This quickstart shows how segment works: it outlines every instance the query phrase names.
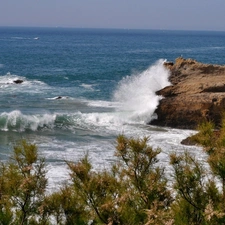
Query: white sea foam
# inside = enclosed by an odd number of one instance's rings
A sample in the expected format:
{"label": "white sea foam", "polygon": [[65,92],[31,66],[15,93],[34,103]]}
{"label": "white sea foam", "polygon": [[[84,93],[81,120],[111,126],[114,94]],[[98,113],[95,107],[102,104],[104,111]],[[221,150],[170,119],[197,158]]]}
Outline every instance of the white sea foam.
{"label": "white sea foam", "polygon": [[13,38],[11,39],[24,40],[28,40],[33,39],[28,37],[15,36],[10,38]]}
{"label": "white sea foam", "polygon": [[164,60],[160,60],[154,65],[149,67],[148,69],[141,73],[130,76],[128,76],[121,81],[118,86],[114,94],[114,100],[121,104],[120,110],[125,113],[123,114],[131,120],[145,123],[150,121],[157,106],[161,97],[156,95],[155,92],[171,84],[168,80],[169,75],[169,71],[163,66]]}
{"label": "white sea foam", "polygon": [[98,107],[111,108],[115,108],[119,107],[120,104],[119,104],[115,102],[108,101],[98,100],[91,100],[93,101],[88,101],[87,104],[92,107]]}
{"label": "white sea foam", "polygon": [[86,89],[90,90],[94,90],[93,85],[89,84],[82,83],[80,86]]}
{"label": "white sea foam", "polygon": [[[42,153],[47,160],[51,161],[51,163],[48,163],[47,174],[49,184],[48,189],[50,191],[55,191],[64,181],[68,182],[69,178],[69,170],[66,165],[65,161],[69,161],[76,162],[87,154],[89,157],[95,170],[100,170],[105,169],[110,167],[112,161],[115,160],[114,153],[115,148],[114,143],[111,143],[107,140],[89,140],[85,142],[78,142],[60,141],[53,139],[51,142],[51,150],[48,145],[43,144],[43,141],[40,141],[39,148],[42,149]],[[56,148],[56,151],[52,150]]]}
{"label": "white sea foam", "polygon": [[25,81],[26,79],[27,78],[15,75],[11,75],[11,74],[9,71],[6,75],[2,76],[0,76],[0,85],[7,84],[16,84],[13,82],[17,80],[21,80]]}
{"label": "white sea foam", "polygon": [[[33,93],[43,93],[43,90],[47,90],[51,88],[48,85],[41,81],[35,80],[29,80],[25,77],[11,74],[9,71],[6,75],[0,76],[0,90],[1,92],[1,88],[4,93],[8,90],[11,94],[13,92],[17,92],[28,93],[26,92]],[[23,82],[19,84],[17,84],[15,82],[19,80]]]}
{"label": "white sea foam", "polygon": [[70,99],[70,97],[66,96],[55,96],[57,97],[47,98],[47,99],[52,100],[56,100],[65,99],[63,100],[67,99]]}
{"label": "white sea foam", "polygon": [[[41,139],[38,145],[42,150],[43,155],[50,161],[48,168],[49,190],[55,190],[55,188],[60,186],[64,181],[68,181],[69,176],[69,172],[67,166],[66,168],[65,160],[67,160],[75,162],[84,157],[87,152],[95,170],[99,170],[106,169],[110,167],[112,162],[116,160],[114,155],[115,149],[115,139],[98,139],[98,142],[94,139],[88,139],[84,142],[72,142],[60,140],[52,139],[50,148],[48,144],[46,146]],[[147,129],[147,127],[143,127],[143,129],[139,127],[127,125],[125,129],[126,129],[126,136],[141,137],[146,136],[150,137],[149,141],[149,145],[155,148],[161,147],[162,151],[159,156],[160,163],[168,169],[169,163],[169,154],[172,152],[182,152],[186,149],[194,154],[198,154],[199,151],[201,155],[197,156],[200,160],[204,160],[204,154],[202,154],[201,149],[194,146],[187,146],[185,147],[180,144],[180,141],[193,133],[193,131],[185,130],[169,129],[165,129],[161,131],[156,131],[153,129]]]}

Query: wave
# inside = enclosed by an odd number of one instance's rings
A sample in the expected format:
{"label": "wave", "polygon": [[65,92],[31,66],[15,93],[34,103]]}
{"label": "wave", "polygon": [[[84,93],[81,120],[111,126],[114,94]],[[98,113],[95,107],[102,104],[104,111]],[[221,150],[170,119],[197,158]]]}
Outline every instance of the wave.
{"label": "wave", "polygon": [[159,103],[161,97],[156,95],[155,92],[171,84],[168,80],[170,74],[168,70],[163,66],[164,60],[158,60],[154,65],[149,67],[148,69],[143,72],[129,76],[125,77],[119,84],[117,88],[114,93],[113,100],[119,102],[120,106],[119,110],[123,111],[125,116],[132,120],[145,123],[150,121],[153,117],[153,114]]}
{"label": "wave", "polygon": [[20,132],[31,131],[50,130],[59,129],[66,130],[70,130],[74,131],[78,129],[80,130],[97,131],[102,131],[104,127],[108,130],[112,130],[117,128],[125,121],[121,121],[119,116],[113,112],[93,113],[85,113],[77,112],[68,114],[64,113],[50,113],[29,115],[25,114],[18,110],[16,110],[9,112],[4,112],[0,114],[0,131],[11,131]]}
{"label": "wave", "polygon": [[[28,130],[35,131],[43,129],[53,130],[54,129],[73,130],[80,129],[84,130],[106,132],[114,130],[114,131],[123,129],[123,125],[140,124],[145,124],[151,120],[154,116],[154,112],[157,107],[161,97],[155,94],[156,91],[170,84],[168,80],[169,72],[163,65],[165,60],[160,60],[141,73],[126,77],[120,81],[114,93],[112,101],[88,100],[83,99],[78,102],[71,101],[72,106],[69,110],[69,104],[67,101],[66,111],[60,109],[61,112],[47,113],[38,113],[33,115],[23,114],[20,110],[15,110],[11,112],[3,112],[0,116],[0,130],[8,131],[9,130],[20,131],[20,132]],[[32,84],[35,81],[28,81],[24,78],[11,75],[0,77],[0,84],[5,83],[16,78],[24,79],[28,84],[28,86],[31,85],[30,91],[33,91]],[[46,98],[50,100],[63,99],[74,99],[67,96],[57,96],[59,97]],[[41,88],[36,88],[35,92],[38,90],[43,91],[43,84],[41,84]],[[22,86],[20,85],[11,85],[14,86]],[[26,87],[25,90],[30,89]],[[76,112],[72,111],[74,108]]]}
{"label": "wave", "polygon": [[58,130],[67,131],[75,133],[78,131],[87,131],[93,133],[100,133],[104,134],[111,133],[116,133],[125,129],[123,126],[132,125],[136,124],[128,119],[126,120],[126,116],[122,116],[121,112],[105,112],[83,113],[79,112],[71,113],[51,113],[27,115],[18,110],[15,110],[10,112],[4,112],[0,114],[0,130],[7,132],[14,131],[12,132],[41,131],[49,131]]}
{"label": "wave", "polygon": [[32,39],[36,40],[40,39],[38,37],[30,38],[32,37],[27,37],[17,36],[13,36],[15,37],[11,37],[11,39],[24,40],[32,40]]}
{"label": "wave", "polygon": [[5,131],[18,131],[20,132],[28,130],[36,131],[40,128],[48,127],[52,127],[54,126],[54,122],[56,118],[56,115],[45,114],[41,115],[26,115],[22,114],[20,110],[15,110],[13,111],[8,113],[4,112],[0,114],[0,130]]}

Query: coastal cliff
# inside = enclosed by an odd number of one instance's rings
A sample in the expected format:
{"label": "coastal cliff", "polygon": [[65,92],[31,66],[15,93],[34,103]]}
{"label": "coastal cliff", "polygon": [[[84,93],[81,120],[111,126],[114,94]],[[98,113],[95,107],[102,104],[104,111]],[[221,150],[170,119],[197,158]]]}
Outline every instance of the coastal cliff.
{"label": "coastal cliff", "polygon": [[185,59],[180,57],[175,60],[175,63],[169,62],[164,63],[165,67],[170,70],[170,78],[171,86],[168,86],[156,93],[157,94],[163,96],[163,98],[160,102],[158,107],[155,111],[158,117],[156,120],[151,121],[152,125],[168,126],[170,127],[186,129],[195,129],[199,123],[205,120],[211,120],[217,125],[219,125],[221,120],[221,115],[225,110],[225,66],[208,64],[204,64],[192,59]]}

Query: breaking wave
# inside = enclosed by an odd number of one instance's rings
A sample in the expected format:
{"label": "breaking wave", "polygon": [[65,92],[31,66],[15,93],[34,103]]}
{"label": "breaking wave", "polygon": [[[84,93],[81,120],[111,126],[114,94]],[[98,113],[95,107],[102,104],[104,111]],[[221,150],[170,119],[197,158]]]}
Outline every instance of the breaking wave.
{"label": "breaking wave", "polygon": [[35,131],[40,128],[47,127],[45,126],[52,127],[54,124],[54,122],[56,118],[56,115],[45,114],[41,115],[26,115],[22,114],[19,110],[17,110],[7,113],[5,112],[0,114],[0,130],[5,131],[10,131],[8,130],[16,131],[20,131],[30,130]]}
{"label": "breaking wave", "polygon": [[114,100],[120,103],[120,110],[124,112],[126,116],[135,121],[142,122],[149,122],[152,118],[154,112],[158,105],[159,101],[161,97],[155,94],[155,92],[171,84],[168,80],[169,75],[169,71],[163,66],[164,60],[158,60],[154,65],[149,67],[148,69],[141,73],[130,76],[125,77],[119,84],[114,94]]}
{"label": "breaking wave", "polygon": [[77,112],[68,114],[62,113],[56,113],[50,114],[52,113],[41,114],[27,115],[18,110],[16,110],[9,112],[4,112],[0,114],[0,131],[9,131],[22,132],[27,131],[50,130],[57,129],[77,131],[76,130],[98,131],[100,132],[104,130],[115,130],[123,124],[125,120],[121,120],[119,114],[112,112],[105,112],[85,113]]}

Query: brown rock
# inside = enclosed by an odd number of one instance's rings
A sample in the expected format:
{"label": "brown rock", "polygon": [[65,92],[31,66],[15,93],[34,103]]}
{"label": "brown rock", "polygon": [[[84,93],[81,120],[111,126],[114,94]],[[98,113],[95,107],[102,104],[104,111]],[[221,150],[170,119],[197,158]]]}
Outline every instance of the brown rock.
{"label": "brown rock", "polygon": [[158,119],[151,122],[151,124],[179,128],[195,129],[200,122],[206,120],[211,120],[218,125],[220,125],[221,115],[225,109],[225,66],[205,64],[197,62],[196,60],[180,58],[176,59],[175,63],[166,63],[165,65],[171,72],[170,80],[172,85],[164,88],[156,93],[165,97],[161,100],[156,112]]}

